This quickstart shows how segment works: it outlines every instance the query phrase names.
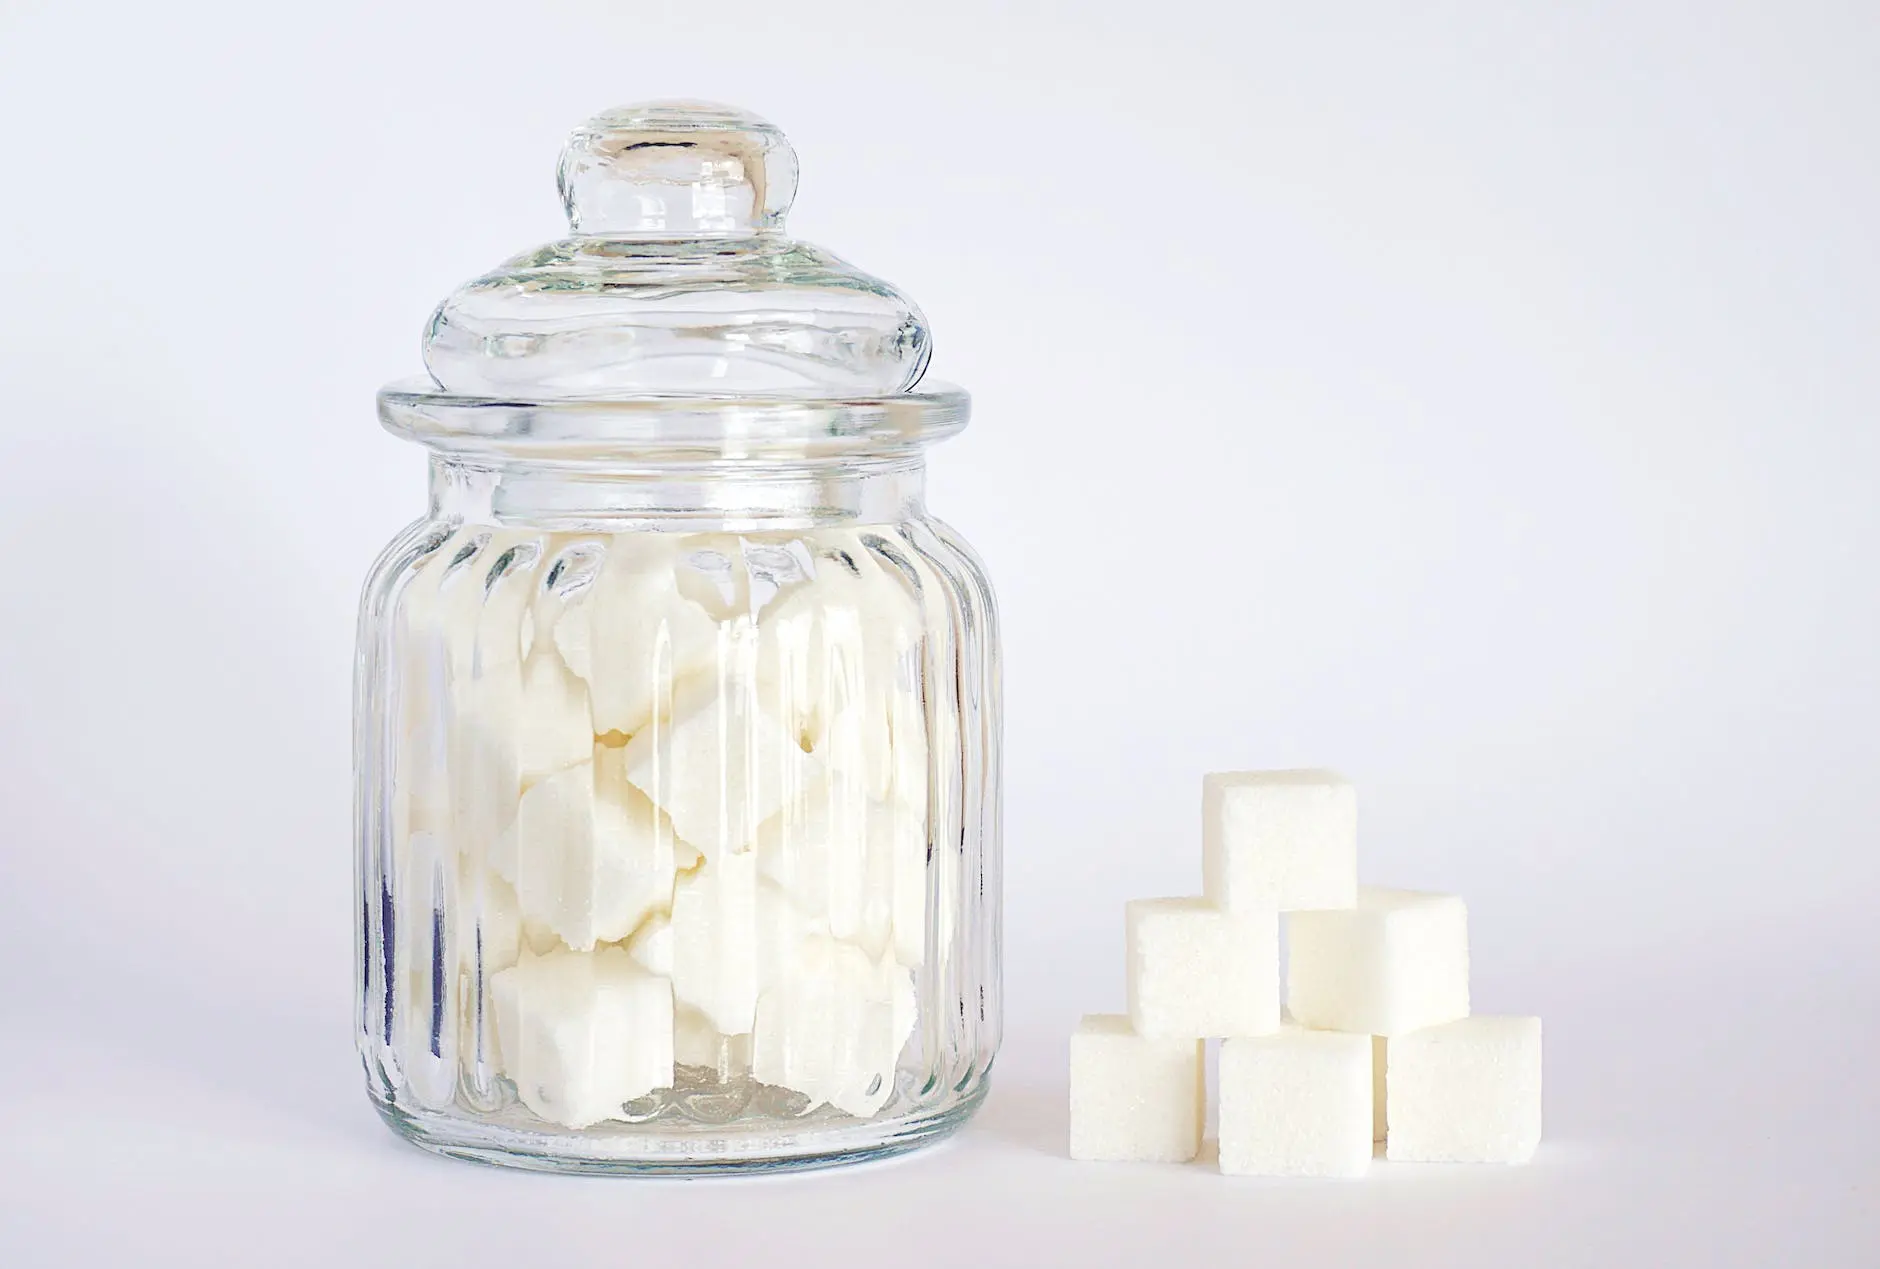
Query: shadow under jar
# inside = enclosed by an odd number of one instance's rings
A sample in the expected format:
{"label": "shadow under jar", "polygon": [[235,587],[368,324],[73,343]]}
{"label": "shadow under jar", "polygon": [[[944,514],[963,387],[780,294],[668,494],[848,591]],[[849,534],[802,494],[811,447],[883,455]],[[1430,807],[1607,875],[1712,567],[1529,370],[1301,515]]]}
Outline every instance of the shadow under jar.
{"label": "shadow under jar", "polygon": [[919,382],[929,347],[919,310],[887,285],[781,233],[796,161],[776,129],[744,113],[697,103],[656,103],[607,113],[574,134],[560,173],[575,236],[519,257],[445,299],[426,334],[431,378],[381,392],[382,421],[431,449],[430,510],[380,557],[362,598],[356,708],[359,1040],[372,1100],[391,1126],[426,1149],[487,1162],[570,1172],[702,1172],[824,1165],[900,1151],[949,1133],[982,1100],[1000,1032],[999,671],[993,595],[973,552],[924,509],[924,446],[965,426],[966,394]]}

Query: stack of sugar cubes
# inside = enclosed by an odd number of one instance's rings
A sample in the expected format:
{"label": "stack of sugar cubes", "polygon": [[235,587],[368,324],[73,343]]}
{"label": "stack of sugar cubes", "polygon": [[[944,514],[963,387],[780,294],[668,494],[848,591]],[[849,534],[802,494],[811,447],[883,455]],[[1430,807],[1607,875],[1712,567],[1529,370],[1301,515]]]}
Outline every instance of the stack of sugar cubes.
{"label": "stack of sugar cubes", "polygon": [[[1532,1157],[1541,1133],[1541,1030],[1539,1018],[1470,1016],[1467,910],[1459,897],[1358,885],[1356,874],[1356,798],[1351,784],[1327,771],[1214,773],[1204,777],[1203,898],[1137,900],[1126,905],[1127,1015],[1086,1015],[1071,1040],[1070,1151],[1074,1159],[1183,1162],[1199,1153],[1205,1112],[1204,1041],[1219,1039],[1219,1164],[1222,1172],[1242,1175],[1355,1176],[1365,1173],[1380,1140],[1390,1160],[1520,1163]],[[1286,1006],[1280,999],[1280,914],[1287,925]]]}
{"label": "stack of sugar cubes", "polygon": [[[447,1107],[495,1067],[540,1120],[575,1129],[627,1117],[626,1104],[661,1090],[753,1079],[861,1118],[875,1114],[895,1096],[897,1063],[917,1020],[915,970],[928,958],[928,722],[916,688],[925,620],[905,576],[860,532],[836,530],[775,536],[641,533],[544,535],[469,525],[441,543],[402,596],[400,648],[406,660],[395,838],[397,982],[390,1001],[398,1061],[420,1106]],[[936,956],[950,953],[956,906],[953,875],[936,866]]]}

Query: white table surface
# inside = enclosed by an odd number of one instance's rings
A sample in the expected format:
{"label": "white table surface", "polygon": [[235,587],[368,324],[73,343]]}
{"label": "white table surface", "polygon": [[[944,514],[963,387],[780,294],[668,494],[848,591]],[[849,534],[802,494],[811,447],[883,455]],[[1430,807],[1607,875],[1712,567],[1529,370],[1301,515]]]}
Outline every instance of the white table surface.
{"label": "white table surface", "polygon": [[[1535,1162],[1520,1168],[1376,1164],[1360,1182],[1225,1179],[1205,1160],[1186,1166],[1080,1164],[1066,1158],[1063,1034],[1020,1025],[1009,1040],[984,1111],[951,1142],[887,1163],[810,1174],[696,1181],[568,1178],[510,1172],[434,1158],[399,1141],[369,1111],[339,1018],[284,1001],[224,1000],[123,975],[121,1019],[111,1022],[78,997],[15,1018],[0,1066],[0,1248],[5,1265],[670,1265],[1249,1264],[1871,1266],[1880,1262],[1880,1153],[1876,1153],[1875,977],[1827,930],[1790,964],[1696,955],[1689,966],[1620,975],[1580,966],[1570,978],[1489,983],[1495,1005],[1516,985],[1546,1017],[1547,1135]],[[1015,1014],[1037,975],[1015,976]]]}

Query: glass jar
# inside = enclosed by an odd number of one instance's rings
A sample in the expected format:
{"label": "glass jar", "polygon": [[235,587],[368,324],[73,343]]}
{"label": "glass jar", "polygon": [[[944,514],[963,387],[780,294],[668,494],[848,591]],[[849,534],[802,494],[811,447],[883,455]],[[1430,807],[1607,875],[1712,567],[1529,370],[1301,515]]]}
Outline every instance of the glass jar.
{"label": "glass jar", "polygon": [[795,156],[775,128],[745,113],[700,103],[657,103],[605,113],[573,134],[559,171],[573,236],[518,257],[446,298],[425,333],[430,379],[388,386],[378,398],[385,426],[430,448],[430,510],[386,549],[363,590],[357,681],[358,1038],[372,1100],[392,1128],[442,1154],[554,1171],[691,1172],[813,1166],[896,1152],[945,1135],[983,1099],[1000,1032],[999,655],[992,591],[972,550],[924,509],[924,446],[965,426],[967,395],[920,381],[930,345],[919,309],[889,286],[782,232],[796,177]]}

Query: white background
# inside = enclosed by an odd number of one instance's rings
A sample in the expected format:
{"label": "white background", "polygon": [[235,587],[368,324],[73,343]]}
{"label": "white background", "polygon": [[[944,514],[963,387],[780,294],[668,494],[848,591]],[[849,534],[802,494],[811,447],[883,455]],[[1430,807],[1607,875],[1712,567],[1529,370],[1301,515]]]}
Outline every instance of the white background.
{"label": "white background", "polygon": [[[323,4],[56,4],[0,2],[0,798],[0,1264],[17,1265],[1330,1263],[1871,1266],[1880,1262],[1880,986],[1874,919],[1880,895],[1880,246],[1880,18],[1872,4],[1287,5]],[[934,323],[937,374],[975,392],[975,424],[933,457],[932,506],[980,547],[1001,593],[1006,640],[1008,1041],[984,1115],[950,1146],[874,1169],[763,1181],[619,1183],[509,1174],[430,1158],[394,1139],[368,1110],[350,1036],[349,680],[355,591],[377,549],[422,508],[422,456],[376,427],[376,386],[417,370],[421,322],[455,283],[560,231],[551,173],[561,135],[598,108],[675,94],[735,101],[783,125],[804,161],[793,230],[904,286]],[[1122,900],[1197,889],[1199,774],[1210,768],[1336,764],[1360,784],[1362,869],[1372,880],[1462,892],[1471,900],[1477,1009],[1545,1015],[1549,1138],[1526,1170],[1377,1166],[1363,1183],[1257,1183],[1193,1168],[1076,1165],[1064,1158],[1064,1038],[1080,1011],[1119,1008]]]}

